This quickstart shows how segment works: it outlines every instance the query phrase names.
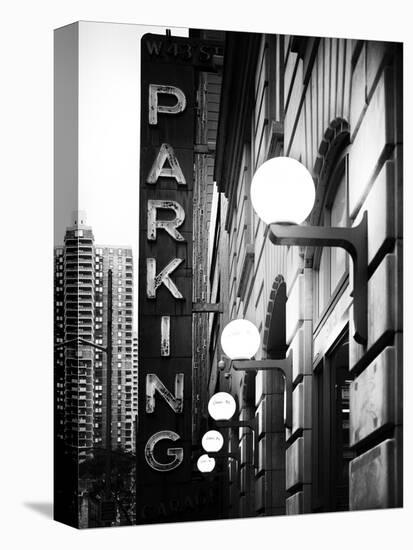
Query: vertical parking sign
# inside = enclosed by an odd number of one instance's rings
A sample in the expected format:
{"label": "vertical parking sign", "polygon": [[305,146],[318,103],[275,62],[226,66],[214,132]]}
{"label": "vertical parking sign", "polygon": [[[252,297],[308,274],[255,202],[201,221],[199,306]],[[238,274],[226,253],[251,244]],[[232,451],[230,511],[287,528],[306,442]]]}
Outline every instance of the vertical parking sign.
{"label": "vertical parking sign", "polygon": [[192,218],[194,133],[195,117],[194,92],[195,79],[189,40],[145,34],[141,42],[141,142],[139,248],[139,409],[137,439],[137,523],[177,520],[184,513],[183,500],[191,480],[192,332]]}

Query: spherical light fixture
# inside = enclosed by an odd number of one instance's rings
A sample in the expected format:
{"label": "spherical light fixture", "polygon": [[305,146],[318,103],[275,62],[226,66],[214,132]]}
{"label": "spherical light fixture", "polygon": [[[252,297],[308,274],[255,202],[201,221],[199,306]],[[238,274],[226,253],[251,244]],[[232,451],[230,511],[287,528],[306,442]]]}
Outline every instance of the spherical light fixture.
{"label": "spherical light fixture", "polygon": [[224,440],[222,434],[216,430],[211,430],[206,432],[202,438],[202,445],[203,449],[207,452],[216,452],[220,451],[224,444]]}
{"label": "spherical light fixture", "polygon": [[208,411],[211,417],[215,420],[227,420],[231,419],[234,414],[236,410],[236,403],[234,398],[229,394],[225,392],[218,392],[211,397],[208,404]]}
{"label": "spherical light fixture", "polygon": [[222,333],[221,338],[221,345],[224,352],[230,359],[234,360],[251,359],[256,353],[260,346],[260,336],[258,330],[254,324],[247,320],[241,319],[237,319],[227,324]]}
{"label": "spherical light fixture", "polygon": [[254,209],[259,217],[267,224],[275,223],[282,224],[301,224],[308,216],[313,208],[315,196],[315,188],[312,176],[304,165],[296,160],[289,157],[277,157],[264,162],[254,174],[251,185],[251,201]]}
{"label": "spherical light fixture", "polygon": [[204,454],[199,457],[197,461],[197,467],[200,472],[204,473],[208,473],[214,470],[215,466],[215,459],[211,457],[210,457],[206,454]]}

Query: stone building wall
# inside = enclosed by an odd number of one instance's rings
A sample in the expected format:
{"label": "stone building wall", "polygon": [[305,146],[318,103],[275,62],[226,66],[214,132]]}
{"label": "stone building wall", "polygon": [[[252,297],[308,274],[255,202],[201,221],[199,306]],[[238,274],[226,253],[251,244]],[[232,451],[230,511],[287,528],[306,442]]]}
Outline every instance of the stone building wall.
{"label": "stone building wall", "polygon": [[[241,372],[232,372],[228,388],[238,398],[240,419],[257,418],[258,463],[247,472],[245,460],[239,467],[239,495],[242,504],[240,515],[295,513],[401,506],[402,338],[402,46],[381,42],[260,35],[249,37],[249,56],[237,73],[228,66],[242,54],[241,38],[230,37],[224,74],[223,97],[217,147],[217,186],[229,202],[222,228],[228,240],[228,301],[225,313],[228,319],[245,318],[257,324],[263,344],[255,359],[279,358],[293,352],[292,426],[284,431],[278,420],[283,418],[283,385],[275,373],[258,372],[253,382]],[[268,240],[268,228],[258,219],[250,205],[249,190],[253,173],[266,159],[282,154],[301,161],[313,175],[317,197],[309,221],[312,225],[357,226],[366,210],[368,217],[368,332],[366,346],[354,341],[352,261],[338,249],[275,246]],[[251,443],[243,432],[238,439],[242,457],[251,456]]]}

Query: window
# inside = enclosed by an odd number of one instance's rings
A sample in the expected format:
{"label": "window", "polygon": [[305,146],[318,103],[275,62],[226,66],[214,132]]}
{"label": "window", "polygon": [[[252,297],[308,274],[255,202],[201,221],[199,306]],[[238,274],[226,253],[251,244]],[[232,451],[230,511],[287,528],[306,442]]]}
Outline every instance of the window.
{"label": "window", "polygon": [[[347,277],[349,261],[347,252],[343,249],[338,247],[326,247],[317,250],[314,259],[314,264],[316,272],[316,295],[314,316],[316,321],[321,319],[324,315],[329,306],[338,293]],[[330,190],[326,197],[324,209],[322,215],[322,225],[334,227],[346,227],[348,224],[348,206],[346,156],[339,163],[337,168],[330,179],[329,186]]]}
{"label": "window", "polygon": [[[346,176],[343,175],[338,186],[334,199],[330,209],[330,223],[332,227],[343,227],[347,226],[347,218],[348,220],[347,210]],[[345,274],[346,268],[346,261],[347,253],[341,248],[335,247],[331,249],[330,256],[331,269],[330,270],[330,289],[332,290],[336,288],[341,278]]]}
{"label": "window", "polygon": [[313,428],[313,495],[312,506],[314,512],[344,511],[349,509],[349,463],[355,455],[349,448],[349,416],[350,412],[349,397],[349,387],[353,377],[349,372],[348,351],[348,337],[346,333],[319,364],[315,370],[313,388],[313,413],[315,421]]}

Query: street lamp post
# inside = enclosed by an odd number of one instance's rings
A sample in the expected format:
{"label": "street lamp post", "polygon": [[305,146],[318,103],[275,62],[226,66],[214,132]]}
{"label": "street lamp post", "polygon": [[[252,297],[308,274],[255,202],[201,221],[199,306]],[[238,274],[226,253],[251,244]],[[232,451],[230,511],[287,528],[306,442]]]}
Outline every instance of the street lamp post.
{"label": "street lamp post", "polygon": [[[367,342],[367,287],[368,271],[367,248],[367,212],[362,217],[361,223],[355,227],[336,227],[330,228],[301,225],[313,209],[315,197],[315,189],[312,177],[305,167],[296,160],[286,157],[277,157],[263,163],[254,175],[251,186],[251,202],[257,214],[271,229],[269,237],[273,244],[284,245],[327,247],[342,247],[349,253],[353,262],[353,303],[355,332],[354,339],[364,346]],[[260,336],[257,328],[249,320],[237,319],[229,323],[221,333],[221,346],[224,353],[231,361],[230,368],[243,372],[267,370],[280,372],[284,379],[284,425],[292,430],[292,350],[285,359],[273,359],[255,360],[254,357],[260,346]],[[217,427],[223,427],[217,422]],[[229,427],[227,422],[224,427]]]}
{"label": "street lamp post", "polygon": [[[216,463],[215,459],[234,460],[239,464],[240,462],[240,452],[235,452],[222,449],[224,445],[224,437],[219,431],[212,429],[205,433],[201,442],[203,450],[207,453],[202,455],[198,458],[197,465],[199,471],[205,476],[215,477],[220,476],[225,477],[225,482],[223,486],[229,487],[229,472],[226,467],[218,473],[213,473]],[[234,427],[232,422],[229,422],[236,412],[236,402],[232,395],[225,392],[218,392],[211,397],[208,403],[208,412],[218,428],[230,428]],[[227,495],[223,501],[224,510],[229,506],[228,499]],[[237,483],[240,483],[238,478]]]}
{"label": "street lamp post", "polygon": [[283,245],[327,247],[340,247],[345,249],[351,256],[353,263],[353,297],[354,325],[355,329],[354,338],[356,342],[363,345],[367,344],[367,291],[368,269],[367,246],[367,212],[365,212],[359,225],[354,227],[326,227],[299,225],[307,218],[314,206],[315,192],[314,183],[311,175],[301,163],[289,157],[277,157],[264,162],[254,175],[251,185],[251,202],[257,214],[271,229],[270,239],[273,244]]}
{"label": "street lamp post", "polygon": [[[256,419],[249,421],[231,421],[231,418],[235,415],[236,407],[235,399],[229,394],[225,392],[219,392],[211,397],[208,404],[208,410],[210,415],[215,421],[215,427],[222,429],[226,429],[249,428],[254,435],[254,465],[257,465],[257,460]],[[229,452],[220,452],[224,444],[224,438],[221,433],[216,430],[210,430],[203,435],[202,442],[202,447],[209,455],[217,457],[226,457],[236,459],[239,463],[239,453]]]}
{"label": "street lamp post", "polygon": [[[223,431],[223,435],[215,429],[207,431],[202,438],[202,447],[207,452],[209,457],[214,459],[221,458],[225,460],[232,460],[237,463],[237,467],[233,473],[232,480],[239,489],[241,482],[241,448],[237,445],[234,450],[229,444],[231,440],[230,430],[234,429],[247,428],[251,431],[253,440],[253,452],[252,461],[247,464],[253,469],[259,469],[258,458],[258,423],[256,415],[250,420],[232,420],[237,409],[237,405],[233,396],[225,392],[218,392],[211,397],[208,404],[208,410],[210,415],[214,421],[214,428]],[[241,330],[242,333],[243,323],[227,326],[226,334],[232,334]],[[227,468],[218,475],[224,475],[226,480],[227,487],[229,487],[230,470]],[[255,339],[254,347],[256,344],[256,335],[254,331],[255,327],[252,323],[248,326],[250,333],[250,338]],[[227,493],[226,505],[229,511],[234,504],[229,493]],[[251,350],[251,342],[247,342],[243,340],[247,350]],[[249,447],[251,443],[247,441],[246,443]],[[239,348],[236,353],[239,357]],[[260,344],[258,336],[258,345]]]}
{"label": "street lamp post", "polygon": [[[255,417],[251,421],[246,420],[234,422],[218,421],[216,423],[217,428],[230,430],[231,429],[248,428],[252,432],[254,440],[254,449],[253,466],[258,468],[258,444],[257,425],[257,421]],[[227,453],[227,455],[231,455],[231,453]],[[239,457],[239,453],[235,456]]]}
{"label": "street lamp post", "polygon": [[349,228],[327,228],[315,226],[285,226],[278,224],[271,224],[269,238],[272,243],[278,245],[330,247],[334,246],[344,248],[351,256],[353,263],[353,284],[355,341],[360,344],[365,344],[367,340],[367,287],[368,273],[367,250],[367,212],[364,212],[360,225]]}
{"label": "street lamp post", "polygon": [[291,350],[288,356],[284,359],[280,359],[276,360],[272,359],[256,360],[236,360],[232,361],[231,366],[235,371],[253,372],[262,371],[272,371],[279,370],[282,374],[284,378],[285,388],[284,394],[285,404],[284,423],[290,430],[292,426],[292,368],[293,354]]}
{"label": "street lamp post", "polygon": [[[284,383],[284,397],[283,410],[277,407],[275,414],[278,425],[283,425],[291,429],[292,425],[292,350],[285,359],[271,359],[257,360],[253,359],[259,348],[261,343],[258,329],[251,322],[241,319],[237,319],[229,323],[224,329],[221,336],[221,346],[224,352],[231,360],[230,368],[236,371],[253,372],[262,371],[267,371],[278,372],[283,377]],[[245,426],[253,430],[254,438],[254,466],[259,470],[259,456],[258,445],[259,433],[258,424],[258,418],[256,415],[253,421],[244,421],[236,424],[237,427]],[[241,343],[244,353],[240,353],[240,349]],[[217,422],[217,427],[220,427],[221,422]]]}
{"label": "street lamp post", "polygon": [[201,441],[202,447],[207,453],[218,452],[221,450],[224,444],[224,439],[221,433],[216,430],[210,430],[204,434]]}
{"label": "street lamp post", "polygon": [[203,454],[198,457],[197,462],[197,466],[198,470],[202,473],[210,473],[214,470],[215,466],[215,459],[211,457],[207,454]]}
{"label": "street lamp post", "polygon": [[225,326],[221,336],[221,346],[224,352],[231,361],[231,368],[237,371],[243,371],[247,372],[252,371],[256,372],[261,370],[278,371],[283,375],[285,387],[284,396],[285,401],[284,408],[284,422],[285,426],[291,429],[292,425],[292,364],[293,356],[291,350],[288,356],[284,359],[272,359],[256,360],[252,359],[257,352],[260,346],[260,336],[258,330],[252,322],[242,319],[238,319],[232,321]]}

